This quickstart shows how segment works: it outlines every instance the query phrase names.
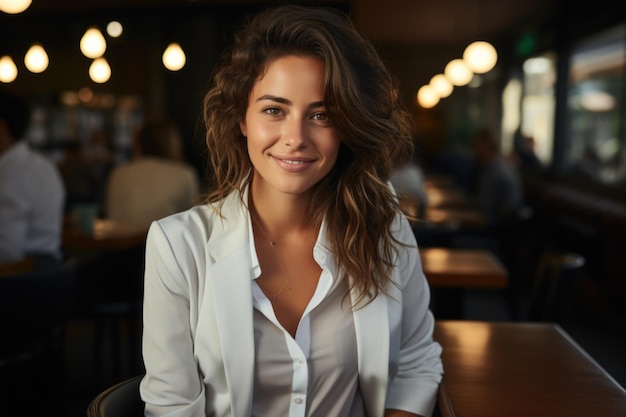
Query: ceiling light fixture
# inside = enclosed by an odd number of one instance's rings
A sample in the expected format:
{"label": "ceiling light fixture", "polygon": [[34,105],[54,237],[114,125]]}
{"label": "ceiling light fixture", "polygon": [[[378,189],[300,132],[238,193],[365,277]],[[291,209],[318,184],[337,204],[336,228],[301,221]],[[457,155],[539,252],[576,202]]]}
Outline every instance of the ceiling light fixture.
{"label": "ceiling light fixture", "polygon": [[38,43],[34,43],[29,49],[25,55],[24,60],[25,65],[27,69],[33,73],[41,73],[47,69],[49,63],[49,59],[47,54],[45,50],[42,45]]}
{"label": "ceiling light fixture", "polygon": [[17,68],[13,60],[10,56],[7,55],[0,57],[0,82],[7,83],[11,83],[16,79],[18,72]]}
{"label": "ceiling light fixture", "polygon": [[169,44],[163,54],[162,59],[164,66],[169,70],[173,71],[177,71],[183,68],[186,62],[186,58],[185,54],[183,50],[179,44],[174,42]]}
{"label": "ceiling light fixture", "polygon": [[476,41],[467,46],[463,54],[463,59],[474,73],[481,74],[485,73],[491,70],[495,67],[498,57],[496,49],[489,43],[485,41]]}
{"label": "ceiling light fixture", "polygon": [[95,27],[90,27],[84,34],[80,41],[80,49],[83,54],[88,58],[94,59],[102,56],[106,50],[106,41],[100,30]]}

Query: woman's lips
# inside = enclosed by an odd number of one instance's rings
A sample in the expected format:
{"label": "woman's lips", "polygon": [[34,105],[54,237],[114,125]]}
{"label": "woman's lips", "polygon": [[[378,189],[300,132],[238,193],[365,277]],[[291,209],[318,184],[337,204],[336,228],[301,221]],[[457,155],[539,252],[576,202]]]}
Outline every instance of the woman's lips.
{"label": "woman's lips", "polygon": [[273,158],[276,162],[279,167],[287,171],[292,172],[300,172],[305,170],[315,161],[311,159],[299,158],[291,158],[285,157],[273,156]]}

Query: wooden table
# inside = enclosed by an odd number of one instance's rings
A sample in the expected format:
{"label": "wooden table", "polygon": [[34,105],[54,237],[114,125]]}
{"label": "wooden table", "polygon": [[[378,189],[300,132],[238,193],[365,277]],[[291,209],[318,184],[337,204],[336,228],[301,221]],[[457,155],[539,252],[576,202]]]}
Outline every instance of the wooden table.
{"label": "wooden table", "polygon": [[477,209],[473,208],[443,207],[439,208],[430,206],[426,208],[425,219],[426,225],[429,225],[437,227],[443,227],[451,229],[480,229],[486,227],[487,223],[484,214]]}
{"label": "wooden table", "polygon": [[63,235],[63,245],[64,249],[68,250],[124,250],[142,246],[145,242],[147,231],[143,229],[138,229],[113,222],[109,220],[98,219],[95,220],[92,233],[88,233],[79,229],[78,227],[71,223],[65,224]]}
{"label": "wooden table", "polygon": [[463,208],[465,209],[474,208],[472,201],[460,191],[455,188],[447,187],[436,187],[432,186],[430,187],[426,187],[426,191],[428,204],[428,208]]}
{"label": "wooden table", "polygon": [[439,391],[438,407],[443,417],[587,417],[591,416],[614,417],[626,417],[626,391],[603,369],[558,325],[543,323],[524,323],[453,321],[438,320],[436,324],[434,337],[443,347],[444,379]]}
{"label": "wooden table", "polygon": [[420,253],[424,272],[431,287],[474,288],[487,288],[502,289],[508,286],[508,271],[492,253],[486,250],[474,249],[434,248],[421,248]]}

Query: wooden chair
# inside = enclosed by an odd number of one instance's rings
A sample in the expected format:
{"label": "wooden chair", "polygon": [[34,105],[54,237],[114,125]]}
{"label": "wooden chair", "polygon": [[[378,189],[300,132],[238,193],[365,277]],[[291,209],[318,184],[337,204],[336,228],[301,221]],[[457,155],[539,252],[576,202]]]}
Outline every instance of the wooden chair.
{"label": "wooden chair", "polygon": [[139,392],[139,385],[144,375],[138,375],[123,381],[106,389],[95,397],[88,406],[87,413],[87,417],[140,417],[144,416],[144,403],[141,399]]}
{"label": "wooden chair", "polygon": [[541,321],[562,322],[567,319],[570,303],[579,277],[577,273],[583,268],[586,263],[585,256],[575,253],[549,249],[544,252],[540,260],[530,297],[528,319],[532,321]]}
{"label": "wooden chair", "polygon": [[76,275],[76,265],[72,260],[60,264],[13,275],[0,277],[0,358],[0,405],[8,409],[0,408],[0,415],[10,415],[14,411],[19,411],[19,415],[24,415],[34,392],[39,392],[42,385],[47,386],[46,392],[50,400],[56,402],[59,409],[63,407],[62,403],[65,373],[64,352],[64,338],[66,325],[74,294]]}

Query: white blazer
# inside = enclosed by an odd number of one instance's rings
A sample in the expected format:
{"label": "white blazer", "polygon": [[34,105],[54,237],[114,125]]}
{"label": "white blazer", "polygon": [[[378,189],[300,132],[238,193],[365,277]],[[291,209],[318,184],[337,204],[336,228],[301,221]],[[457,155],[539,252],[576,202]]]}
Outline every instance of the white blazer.
{"label": "white blazer", "polygon": [[[146,404],[145,415],[187,417],[215,416],[248,417],[251,413],[253,387],[254,355],[252,276],[248,222],[249,213],[238,193],[234,193],[224,201],[221,218],[211,206],[202,205],[153,223],[148,234],[146,250],[143,350],[146,373],[139,390]],[[393,225],[395,237],[413,247],[401,247],[388,294],[379,296],[363,307],[353,311],[358,357],[359,382],[368,417],[383,417],[385,407],[401,409],[424,415],[430,415],[435,405],[437,389],[443,372],[440,356],[442,347],[431,339],[435,320],[428,309],[430,294],[423,272],[415,240],[407,220],[399,218]]]}

